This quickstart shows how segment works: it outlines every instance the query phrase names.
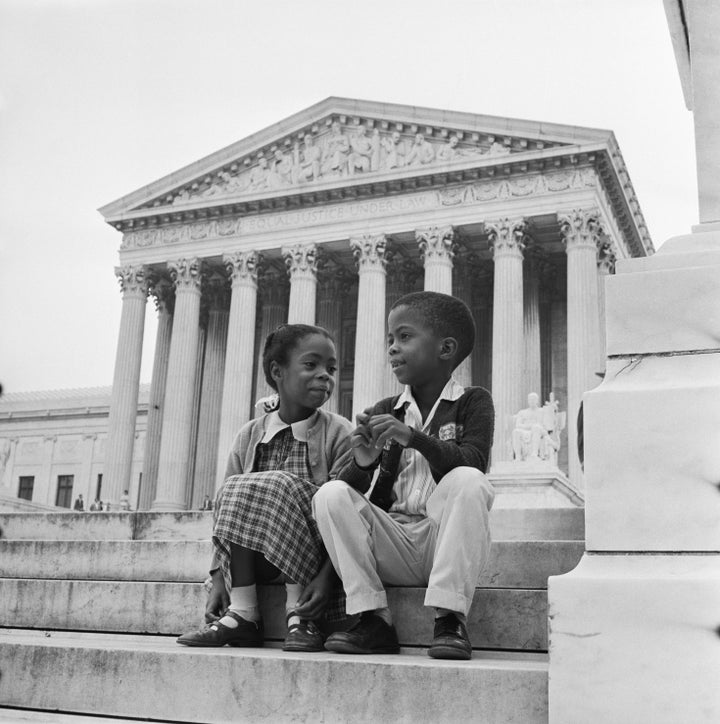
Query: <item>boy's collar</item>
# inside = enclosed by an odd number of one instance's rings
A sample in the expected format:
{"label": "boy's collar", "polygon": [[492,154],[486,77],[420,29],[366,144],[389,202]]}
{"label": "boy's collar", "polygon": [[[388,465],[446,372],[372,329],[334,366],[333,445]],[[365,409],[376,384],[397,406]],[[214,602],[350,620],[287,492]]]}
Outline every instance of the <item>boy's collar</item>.
{"label": "boy's collar", "polygon": [[[439,395],[438,399],[450,401],[454,401],[460,398],[464,393],[465,389],[456,381],[454,377],[451,377],[446,384]],[[403,391],[399,396],[393,409],[398,409],[407,403],[414,403],[416,402],[412,394],[411,387],[406,384]]]}

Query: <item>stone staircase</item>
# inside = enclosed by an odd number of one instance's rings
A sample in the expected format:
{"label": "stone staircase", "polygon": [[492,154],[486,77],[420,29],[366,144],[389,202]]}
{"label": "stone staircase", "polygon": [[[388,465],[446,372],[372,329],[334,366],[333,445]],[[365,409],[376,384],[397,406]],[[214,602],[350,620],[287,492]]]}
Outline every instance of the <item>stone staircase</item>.
{"label": "stone staircase", "polygon": [[500,509],[492,512],[493,544],[491,560],[480,581],[467,624],[475,650],[471,662],[434,661],[425,655],[432,628],[431,614],[422,607],[424,588],[392,588],[388,593],[402,648],[401,656],[349,656],[329,653],[295,654],[282,652],[280,645],[284,635],[284,587],[261,587],[261,600],[269,642],[264,649],[195,649],[176,645],[175,636],[200,624],[206,596],[202,584],[211,554],[210,513],[0,513],[0,721],[65,721],[71,715],[165,721],[200,722],[381,722],[487,722],[528,724],[547,720],[547,577],[572,570],[582,555],[584,532],[583,509]]}

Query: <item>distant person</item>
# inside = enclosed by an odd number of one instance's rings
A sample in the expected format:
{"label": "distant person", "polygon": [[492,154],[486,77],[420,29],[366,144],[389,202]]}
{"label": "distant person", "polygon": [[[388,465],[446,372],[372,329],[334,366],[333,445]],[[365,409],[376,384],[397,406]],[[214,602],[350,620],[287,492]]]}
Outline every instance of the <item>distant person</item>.
{"label": "distant person", "polygon": [[130,505],[129,494],[128,490],[124,490],[119,502],[120,510],[123,511],[128,511],[131,509]]}
{"label": "distant person", "polygon": [[[489,513],[495,494],[486,474],[493,437],[494,409],[490,393],[482,387],[463,388],[451,374],[473,349],[476,328],[469,309],[459,298],[429,291],[407,294],[394,303],[388,316],[388,356],[395,378],[405,386],[402,394],[383,399],[357,416],[358,425],[352,434],[353,457],[337,476],[319,489],[313,500],[313,511],[325,546],[345,589],[347,615],[360,614],[357,620],[347,631],[331,633],[324,646],[329,650],[348,654],[399,653],[399,644],[383,584],[427,587],[424,604],[435,611],[433,638],[427,654],[437,659],[470,659],[473,653],[465,622],[479,578],[490,551]],[[373,491],[365,497],[375,476]]]}
{"label": "distant person", "polygon": [[79,494],[74,503],[73,509],[80,512],[84,512],[85,507],[84,506],[84,502],[82,494]]}
{"label": "distant person", "polygon": [[243,425],[233,444],[227,465],[225,482],[216,499],[213,538],[215,556],[211,566],[212,586],[204,615],[210,626],[178,637],[178,643],[189,646],[264,646],[264,630],[255,582],[285,581],[287,633],[283,647],[287,651],[322,651],[324,641],[317,621],[325,612],[329,620],[343,618],[342,593],[312,516],[311,497],[350,459],[350,422],[340,416],[320,409],[333,392],[337,362],[334,341],[324,328],[302,324],[285,324],[270,334],[264,345],[262,365],[267,383],[279,394],[275,409]]}
{"label": "distant person", "polygon": [[91,504],[89,509],[91,512],[95,512],[103,510],[102,509],[102,503],[97,497]]}
{"label": "distant person", "polygon": [[109,501],[105,501],[107,502],[101,503],[102,507],[103,512],[109,512],[111,509],[111,504]]}
{"label": "distant person", "polygon": [[213,509],[213,505],[209,495],[205,495],[201,508],[202,511],[210,511]]}

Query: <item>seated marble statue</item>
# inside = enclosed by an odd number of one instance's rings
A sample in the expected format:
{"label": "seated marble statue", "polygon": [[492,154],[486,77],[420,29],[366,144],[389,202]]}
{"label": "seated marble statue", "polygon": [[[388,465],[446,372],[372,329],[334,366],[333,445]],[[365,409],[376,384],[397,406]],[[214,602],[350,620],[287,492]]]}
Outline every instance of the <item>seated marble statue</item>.
{"label": "seated marble statue", "polygon": [[548,461],[556,463],[557,453],[559,446],[559,437],[560,427],[558,419],[557,404],[551,392],[549,402],[541,408],[539,404],[539,395],[533,392],[528,395],[528,407],[521,410],[515,415],[512,433],[512,445],[515,461]]}

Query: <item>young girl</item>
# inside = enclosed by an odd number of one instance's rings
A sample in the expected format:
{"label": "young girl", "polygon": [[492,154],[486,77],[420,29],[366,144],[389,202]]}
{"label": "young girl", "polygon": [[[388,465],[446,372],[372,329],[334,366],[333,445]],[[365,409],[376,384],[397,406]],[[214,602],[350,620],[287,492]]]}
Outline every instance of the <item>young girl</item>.
{"label": "young girl", "polygon": [[326,330],[311,325],[291,324],[281,326],[267,337],[263,354],[263,369],[267,382],[277,393],[279,400],[277,409],[247,423],[239,432],[229,456],[225,482],[215,501],[214,550],[212,585],[206,609],[207,629],[181,635],[177,642],[189,646],[262,646],[264,638],[255,582],[270,582],[282,574],[286,582],[288,631],[283,649],[291,651],[323,651],[323,638],[315,622],[336,592],[328,618],[342,618],[341,588],[334,585],[334,573],[311,512],[311,500],[320,485],[333,476],[350,458],[349,433],[352,425],[345,418],[319,409],[332,394],[337,361],[333,340]]}

